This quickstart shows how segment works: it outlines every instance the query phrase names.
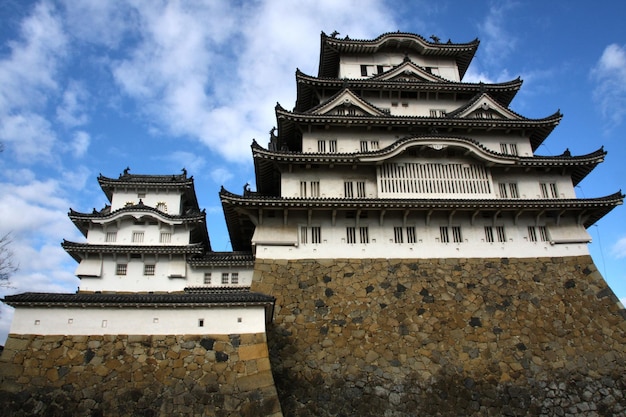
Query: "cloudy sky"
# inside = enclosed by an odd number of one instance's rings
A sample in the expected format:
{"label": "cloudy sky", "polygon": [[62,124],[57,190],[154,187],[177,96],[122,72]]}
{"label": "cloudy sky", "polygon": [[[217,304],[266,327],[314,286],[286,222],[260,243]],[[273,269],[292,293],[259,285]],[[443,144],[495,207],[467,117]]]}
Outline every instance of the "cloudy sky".
{"label": "cloudy sky", "polygon": [[[560,109],[566,116],[537,153],[556,156],[568,148],[576,155],[589,153],[604,145],[609,155],[577,188],[579,197],[600,197],[626,188],[626,77],[626,5],[612,1],[587,2],[568,0],[539,3],[518,1],[324,0],[306,1],[255,0],[201,0],[175,1],[145,0],[49,0],[45,1],[1,0],[0,5],[0,157],[0,236],[11,232],[14,257],[20,267],[9,287],[0,289],[0,295],[29,291],[75,291],[80,284],[73,274],[76,264],[59,246],[62,239],[80,241],[82,237],[66,216],[70,207],[81,212],[103,207],[107,202],[96,181],[99,173],[116,178],[128,165],[133,173],[177,174],[184,167],[195,179],[200,205],[207,210],[213,250],[230,250],[218,193],[220,186],[239,193],[245,183],[255,184],[250,146],[253,137],[265,146],[270,129],[276,124],[273,110],[276,103],[291,109],[295,102],[295,69],[316,76],[321,31],[364,40],[397,29],[461,43],[480,38],[480,48],[464,80],[469,81],[499,82],[521,77],[525,83],[510,108],[525,116],[540,119]],[[626,211],[620,206],[589,230],[594,242],[589,247],[598,267],[619,297],[626,298]],[[5,339],[13,312],[4,305],[0,311],[0,343]]]}

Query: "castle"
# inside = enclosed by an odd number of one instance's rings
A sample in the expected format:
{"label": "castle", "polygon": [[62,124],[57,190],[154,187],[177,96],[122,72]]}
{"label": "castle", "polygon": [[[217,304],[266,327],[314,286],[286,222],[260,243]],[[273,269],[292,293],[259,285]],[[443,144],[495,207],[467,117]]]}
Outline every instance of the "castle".
{"label": "castle", "polygon": [[342,39],[322,33],[318,76],[296,72],[297,100],[292,111],[276,106],[277,129],[271,131],[268,147],[251,144],[257,187],[237,194],[222,188],[220,194],[233,252],[212,251],[204,213],[198,205],[192,177],[181,175],[138,175],[126,170],[117,178],[97,178],[110,204],[91,213],[69,212],[70,218],[87,239],[85,243],[63,241],[63,247],[77,261],[81,287],[76,294],[20,294],[4,298],[16,311],[0,369],[1,398],[24,415],[70,409],[76,415],[336,416],[341,415],[618,415],[626,413],[626,330],[625,313],[589,257],[587,229],[623,201],[621,192],[595,198],[577,198],[574,187],[607,155],[602,148],[585,155],[540,156],[534,153],[562,119],[559,111],[542,119],[529,119],[508,108],[523,82],[519,79],[493,84],[461,81],[480,43],[430,42],[416,34],[386,33],[373,40]]}

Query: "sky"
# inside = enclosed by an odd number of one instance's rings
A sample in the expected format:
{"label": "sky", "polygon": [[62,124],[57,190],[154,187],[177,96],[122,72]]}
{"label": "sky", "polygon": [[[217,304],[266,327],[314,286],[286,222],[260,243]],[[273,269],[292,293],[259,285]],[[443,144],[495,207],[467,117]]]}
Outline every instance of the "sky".
{"label": "sky", "polygon": [[[521,77],[525,82],[509,108],[528,118],[543,118],[560,109],[565,118],[536,152],[542,155],[559,155],[568,147],[573,155],[589,154],[602,146],[609,152],[605,160],[576,189],[579,198],[602,197],[626,188],[626,34],[626,2],[559,0],[540,3],[527,1],[315,0],[195,0],[181,1],[141,0],[0,0],[0,236],[10,233],[14,261],[20,266],[8,285],[0,287],[0,296],[25,292],[75,292],[80,282],[73,274],[77,263],[60,248],[62,240],[85,241],[66,215],[70,208],[87,213],[108,203],[97,182],[98,174],[116,178],[128,166],[134,174],[175,174],[185,168],[194,178],[200,206],[206,209],[212,250],[231,250],[218,193],[221,186],[240,194],[245,183],[255,184],[250,144],[254,138],[265,147],[276,121],[273,109],[277,102],[289,110],[295,105],[295,70],[317,76],[321,31],[355,39],[372,39],[383,33],[401,31],[463,43],[479,38],[481,43],[464,81],[502,82]],[[626,301],[626,209],[621,205],[588,230],[594,241],[589,246],[594,262],[618,297]],[[5,340],[12,316],[12,308],[0,304],[0,344]]]}

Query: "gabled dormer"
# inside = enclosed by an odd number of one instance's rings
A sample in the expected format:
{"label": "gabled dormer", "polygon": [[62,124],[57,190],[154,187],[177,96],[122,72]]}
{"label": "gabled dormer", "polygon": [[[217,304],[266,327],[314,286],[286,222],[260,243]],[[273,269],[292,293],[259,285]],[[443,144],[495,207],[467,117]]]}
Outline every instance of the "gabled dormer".
{"label": "gabled dormer", "polygon": [[309,113],[317,115],[348,116],[383,116],[387,114],[384,111],[376,107],[364,100],[348,89],[346,87],[326,102],[310,110]]}
{"label": "gabled dormer", "polygon": [[513,120],[520,120],[525,118],[503,106],[485,92],[481,94],[477,95],[468,103],[452,112],[448,113],[448,117],[465,118],[488,119]]}
{"label": "gabled dormer", "polygon": [[407,59],[405,59],[403,63],[389,70],[370,78],[373,80],[407,82],[446,82],[449,81],[433,73],[432,68],[419,66]]}

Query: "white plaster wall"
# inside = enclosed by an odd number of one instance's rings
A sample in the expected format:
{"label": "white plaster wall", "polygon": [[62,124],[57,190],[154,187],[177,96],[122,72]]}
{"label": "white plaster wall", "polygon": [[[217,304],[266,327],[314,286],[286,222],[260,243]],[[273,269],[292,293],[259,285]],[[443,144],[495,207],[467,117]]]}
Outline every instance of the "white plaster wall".
{"label": "white plaster wall", "polygon": [[[453,217],[451,221],[445,216],[433,216],[427,226],[424,214],[411,213],[404,225],[400,214],[389,212],[385,215],[382,227],[377,214],[359,220],[358,225],[355,219],[347,219],[341,215],[337,215],[335,227],[331,224],[329,211],[324,215],[317,213],[308,224],[304,213],[290,211],[290,224],[300,227],[320,226],[322,239],[320,244],[299,244],[295,246],[264,245],[261,241],[256,246],[256,258],[274,258],[297,259],[320,258],[456,258],[511,257],[518,258],[548,256],[575,256],[588,254],[587,242],[592,240],[584,228],[565,218],[556,226],[553,219],[541,218],[539,225],[533,216],[520,216],[515,225],[512,217],[508,216],[494,220],[488,217],[477,216],[472,223],[468,214],[459,214]],[[533,242],[529,240],[527,226],[545,225],[551,233],[567,243]],[[368,226],[370,243],[364,244],[346,244],[346,228],[350,226]],[[394,226],[412,226],[416,227],[417,243],[406,243],[406,228],[404,232],[404,243],[394,243]],[[449,229],[451,243],[440,243],[440,226],[461,226],[463,241],[459,243],[452,243],[452,230]],[[486,242],[484,226],[505,226],[506,242]],[[497,240],[495,227],[493,237]],[[359,237],[357,228],[357,242]]]}
{"label": "white plaster wall", "polygon": [[[361,75],[361,65],[369,65],[373,66],[372,73],[368,73],[368,77],[376,74],[376,66],[381,65],[387,70],[402,63],[405,57],[404,51],[394,53],[387,52],[374,55],[357,55],[345,54],[340,57],[340,63],[339,78],[347,78],[351,79],[366,78]],[[452,81],[459,81],[458,69],[454,60],[441,57],[436,57],[422,56],[410,51],[408,56],[411,61],[420,66],[433,68],[433,73]]]}
{"label": "white plaster wall", "polygon": [[[97,309],[83,308],[16,308],[11,326],[10,332],[18,334],[59,335],[102,335],[113,334],[146,335],[197,334],[202,335],[259,333],[265,331],[265,311],[263,306],[252,306],[250,307],[222,307],[189,309],[191,308],[163,309],[111,309],[105,308]],[[202,328],[198,325],[201,319],[205,322]]]}
{"label": "white plaster wall", "polygon": [[168,214],[176,215],[180,214],[181,204],[181,196],[180,191],[172,190],[169,192],[160,192],[152,189],[142,193],[140,195],[141,191],[135,190],[126,191],[122,190],[116,190],[113,194],[111,204],[111,209],[116,210],[122,208],[128,203],[138,204],[140,199],[141,199],[144,204],[151,207],[156,207],[159,202],[163,202],[166,203]]}
{"label": "white plaster wall", "polygon": [[[93,224],[87,235],[87,242],[91,244],[100,244],[123,245],[133,244],[134,245],[185,245],[189,244],[190,236],[189,230],[184,226],[158,222],[158,224],[135,224],[132,217],[126,217],[120,221],[113,221],[103,225]],[[144,237],[143,242],[132,242],[133,232],[144,232]],[[171,238],[169,243],[160,243],[161,232],[171,233]],[[115,242],[106,242],[106,238],[107,232],[115,232],[117,233]],[[157,220],[148,214],[144,218],[156,222]]]}

